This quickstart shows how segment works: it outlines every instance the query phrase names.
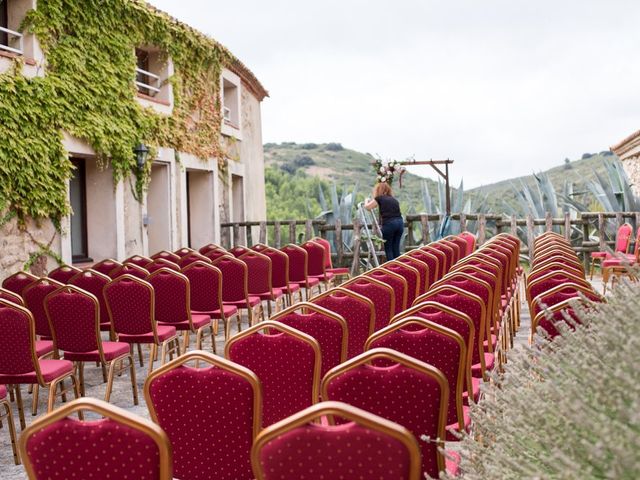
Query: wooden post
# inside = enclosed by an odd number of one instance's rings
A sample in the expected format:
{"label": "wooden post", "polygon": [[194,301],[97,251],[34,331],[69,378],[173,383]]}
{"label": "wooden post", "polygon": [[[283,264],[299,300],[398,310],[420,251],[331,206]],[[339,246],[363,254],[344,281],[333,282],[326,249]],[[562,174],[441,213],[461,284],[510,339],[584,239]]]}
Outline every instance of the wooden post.
{"label": "wooden post", "polygon": [[553,230],[553,218],[551,212],[547,211],[545,214],[545,231],[548,232]]}
{"label": "wooden post", "polygon": [[413,222],[411,221],[407,221],[407,235],[405,238],[405,250],[407,245],[414,246],[416,243],[414,236],[413,227]]}
{"label": "wooden post", "polygon": [[479,214],[478,217],[478,227],[477,240],[478,246],[480,246],[484,244],[486,238],[486,234],[485,230],[486,226],[486,219],[484,214]]}
{"label": "wooden post", "polygon": [[461,232],[465,232],[467,227],[466,226],[466,214],[464,213],[460,213],[460,221],[459,219],[460,225],[460,230]]}
{"label": "wooden post", "polygon": [[252,226],[248,225],[245,227],[246,235],[246,246],[249,247],[253,246],[253,239],[252,230]]}
{"label": "wooden post", "polygon": [[[586,248],[584,244],[589,241],[589,224],[588,219],[581,216],[580,217],[582,223],[583,237],[583,242],[582,248]],[[588,251],[584,250],[583,253],[584,257],[583,258],[585,272],[590,271],[590,256]]]}
{"label": "wooden post", "polygon": [[526,218],[527,230],[527,240],[529,252],[529,256],[530,264],[532,263],[534,252],[534,228],[532,215],[528,214]]}
{"label": "wooden post", "polygon": [[571,240],[571,223],[570,212],[565,212],[564,215],[564,222],[565,238],[569,243]]}
{"label": "wooden post", "polygon": [[429,229],[428,218],[426,214],[422,214],[420,218],[421,218],[421,230],[422,235],[421,242],[424,245],[428,244],[430,240]]}
{"label": "wooden post", "polygon": [[294,219],[293,221],[289,221],[289,243],[297,244],[296,231],[296,223]]}
{"label": "wooden post", "polygon": [[263,244],[267,244],[267,226],[265,221],[261,221],[259,227],[259,243]]}
{"label": "wooden post", "polygon": [[518,236],[517,223],[517,218],[515,214],[514,213],[511,217],[511,222],[510,230],[512,235],[517,237]]}
{"label": "wooden post", "polygon": [[361,227],[360,222],[358,218],[354,219],[353,242],[353,258],[351,268],[351,276],[356,276],[359,272],[359,259],[360,255],[361,233]]}
{"label": "wooden post", "polygon": [[[337,264],[342,267],[343,257],[343,251],[342,224],[340,218],[336,218],[335,223],[335,235],[337,254]],[[354,227],[355,229],[355,222]]]}
{"label": "wooden post", "polygon": [[598,221],[599,243],[599,247],[600,251],[604,251],[605,249],[605,220],[602,213],[598,213]]}
{"label": "wooden post", "polygon": [[621,212],[616,212],[616,222],[617,228],[616,226],[616,231],[622,226],[624,222],[623,217]]}
{"label": "wooden post", "polygon": [[232,243],[234,247],[239,245],[240,232],[240,228],[238,223],[234,223],[233,226],[233,241]]}
{"label": "wooden post", "polygon": [[312,228],[312,220],[308,218],[305,222],[305,241],[307,241],[311,240],[313,231]]}
{"label": "wooden post", "polygon": [[274,240],[275,248],[279,249],[280,247],[281,249],[281,225],[280,221],[275,221],[274,224]]}

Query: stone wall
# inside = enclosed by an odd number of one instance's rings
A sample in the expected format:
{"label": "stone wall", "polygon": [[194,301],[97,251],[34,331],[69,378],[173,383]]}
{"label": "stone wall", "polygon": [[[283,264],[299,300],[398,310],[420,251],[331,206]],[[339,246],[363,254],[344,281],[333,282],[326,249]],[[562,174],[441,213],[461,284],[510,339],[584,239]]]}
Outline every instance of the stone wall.
{"label": "stone wall", "polygon": [[640,157],[632,157],[623,160],[622,163],[625,171],[629,177],[632,187],[633,192],[636,196],[640,197]]}

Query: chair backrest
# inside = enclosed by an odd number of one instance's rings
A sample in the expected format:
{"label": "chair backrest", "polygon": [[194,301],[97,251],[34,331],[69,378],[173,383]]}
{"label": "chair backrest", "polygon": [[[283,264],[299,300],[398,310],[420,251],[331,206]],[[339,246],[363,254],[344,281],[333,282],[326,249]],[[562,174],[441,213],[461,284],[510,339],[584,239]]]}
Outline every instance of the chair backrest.
{"label": "chair backrest", "polygon": [[[262,409],[261,386],[257,376],[247,368],[203,351],[191,351],[162,366],[151,373],[145,382],[144,391],[151,418],[167,433],[173,449],[173,472],[176,478],[191,479],[212,479],[231,480],[252,478],[250,455],[253,441],[261,429]],[[187,364],[195,361],[195,368]]]}
{"label": "chair backrest", "polygon": [[100,307],[97,297],[73,285],[66,285],[48,294],[44,301],[45,309],[50,325],[54,343],[54,349],[66,352],[82,353],[96,351],[103,357],[99,318]]}
{"label": "chair backrest", "polygon": [[312,298],[310,302],[318,305],[341,316],[346,321],[348,328],[348,337],[347,358],[351,358],[363,352],[365,343],[368,337],[374,332],[375,324],[375,307],[372,301],[366,297],[355,292],[341,287],[337,287]]}
{"label": "chair backrest", "polygon": [[543,309],[550,307],[565,300],[578,297],[582,297],[594,302],[603,302],[606,300],[590,287],[570,282],[566,282],[555,286],[533,298],[530,305],[531,315],[534,316]]}
{"label": "chair backrest", "polygon": [[289,282],[306,282],[308,275],[308,254],[304,249],[294,244],[288,244],[279,249],[289,257]]}
{"label": "chair backrest", "polygon": [[321,351],[318,342],[310,336],[279,322],[266,321],[242,331],[229,339],[225,346],[225,358],[246,367],[257,375],[261,383],[263,395],[263,426],[270,425],[318,401],[321,366]]}
{"label": "chair backrest", "polygon": [[380,267],[369,270],[363,276],[371,277],[393,288],[395,298],[394,307],[394,314],[403,310],[407,307],[408,289],[407,281],[400,275]]}
{"label": "chair backrest", "polygon": [[[421,465],[420,450],[416,439],[406,428],[366,411],[341,402],[322,402],[307,408],[263,430],[255,441],[252,451],[253,472],[257,480],[287,480],[297,478],[312,480],[335,478],[347,478],[351,480],[389,479],[406,480],[417,480],[421,478]],[[336,416],[349,422],[341,425],[320,425],[320,421],[326,417],[332,418]]]}
{"label": "chair backrest", "polygon": [[475,249],[476,245],[476,239],[475,235],[470,232],[463,232],[459,234],[460,239],[461,238],[465,241],[466,245],[466,255],[472,254]]}
{"label": "chair backrest", "polygon": [[435,255],[431,252],[419,248],[408,251],[405,255],[410,257],[419,259],[428,265],[429,269],[429,285],[430,285],[439,279],[441,275],[441,261],[437,255]]}
{"label": "chair backrest", "polygon": [[171,269],[175,271],[180,271],[181,267],[176,263],[172,261],[162,258],[158,258],[149,263],[144,267],[150,274],[162,268],[167,268]]}
{"label": "chair backrest", "polygon": [[307,241],[300,246],[307,252],[307,274],[310,276],[321,276],[325,274],[325,250],[323,246],[314,241]]}
{"label": "chair backrest", "polygon": [[455,252],[453,248],[445,243],[440,241],[429,243],[429,244],[422,248],[432,252],[437,251],[441,252],[444,256],[444,269],[442,274],[448,272],[455,262]]}
{"label": "chair backrest", "polygon": [[71,278],[81,271],[80,269],[72,266],[66,265],[62,265],[48,273],[47,277],[64,284],[68,283]]}
{"label": "chair backrest", "polygon": [[227,251],[225,250],[210,250],[204,255],[212,262],[222,257],[232,257],[234,256]]}
{"label": "chair backrest", "polygon": [[109,276],[114,279],[126,274],[142,279],[144,279],[150,274],[146,269],[135,264],[125,263],[124,264],[116,268],[109,273]]}
{"label": "chair backrest", "polygon": [[375,310],[375,325],[374,330],[378,330],[387,325],[395,313],[395,295],[392,287],[372,277],[360,276],[342,284],[342,287],[357,293],[369,299],[374,304]]}
{"label": "chair backrest", "polygon": [[153,260],[160,259],[164,259],[173,262],[177,264],[177,263],[181,257],[172,252],[167,251],[165,250],[161,250],[155,254],[150,257]]}
{"label": "chair backrest", "polygon": [[204,262],[194,262],[183,269],[182,272],[189,280],[190,286],[190,306],[193,311],[209,312],[217,310],[222,308],[222,274],[220,270],[212,265]]}
{"label": "chair backrest", "polygon": [[276,249],[259,244],[252,247],[252,249],[270,258],[272,267],[272,288],[287,288],[289,284],[289,258],[287,254]]}
{"label": "chair backrest", "polygon": [[249,251],[249,248],[248,248],[244,246],[238,245],[229,249],[228,252],[232,255],[237,258],[241,256],[245,253]]}
{"label": "chair backrest", "polygon": [[531,325],[531,332],[532,338],[539,328],[544,331],[548,337],[552,339],[560,334],[559,325],[563,325],[572,330],[575,328],[573,324],[580,324],[581,322],[574,309],[575,305],[585,303],[578,297],[566,299],[539,312],[533,317]]}
{"label": "chair backrest", "polygon": [[319,237],[315,237],[310,240],[317,243],[323,247],[325,253],[324,256],[324,262],[325,270],[333,267],[331,253],[331,245],[329,241],[323,238]]}
{"label": "chair backrest", "polygon": [[35,352],[35,322],[30,311],[25,308],[4,300],[0,299],[0,375],[17,375],[35,371],[39,373],[39,364]]}
{"label": "chair backrest", "polygon": [[[362,354],[334,368],[325,375],[322,382],[322,400],[341,401],[383,417],[404,426],[418,438],[425,435],[437,442],[421,442],[422,460],[422,471],[435,479],[445,467],[443,455],[438,450],[438,443],[444,442],[449,396],[449,387],[445,376],[436,368],[402,353],[384,348],[379,348],[366,351]],[[393,366],[378,367],[373,363],[377,360],[394,362]]]}
{"label": "chair backrest", "polygon": [[[19,441],[20,456],[30,479],[57,478],[71,478],[70,471],[76,472],[82,478],[96,478],[123,477],[124,472],[132,478],[148,480],[172,480],[172,451],[168,438],[161,428],[152,422],[103,401],[92,398],[81,398],[66,404],[32,423],[21,435]],[[102,418],[81,421],[70,416],[79,411],[96,413]]]}
{"label": "chair backrest", "polygon": [[451,241],[450,238],[443,238],[437,242],[437,243],[450,248],[452,253],[452,262],[450,266],[452,266],[464,256],[464,247],[456,242]]}
{"label": "chair backrest", "polygon": [[132,255],[123,262],[125,264],[129,263],[130,264],[134,264],[140,267],[145,268],[147,264],[148,264],[153,261],[151,258],[145,256],[139,255]]}
{"label": "chair backrest", "polygon": [[105,275],[110,276],[110,272],[119,267],[123,264],[113,259],[105,259],[95,264],[90,268],[96,271]]}
{"label": "chair backrest", "polygon": [[631,242],[631,239],[633,235],[633,229],[632,225],[628,223],[625,223],[619,227],[616,235],[615,252],[628,253]]}
{"label": "chair backrest", "polygon": [[437,368],[445,375],[450,389],[450,393],[447,420],[448,425],[456,423],[460,426],[464,425],[463,404],[463,393],[466,389],[465,382],[471,374],[468,358],[465,339],[457,332],[441,325],[417,316],[410,316],[393,323],[372,335],[368,340],[365,347],[368,351],[373,348],[387,348],[401,352]]}
{"label": "chair backrest", "polygon": [[13,274],[4,279],[2,283],[2,287],[19,295],[22,295],[22,291],[30,284],[38,280],[38,277],[28,272],[24,272],[20,271]]}
{"label": "chair backrest", "polygon": [[100,322],[105,323],[110,322],[106,301],[104,294],[104,287],[112,280],[107,276],[91,269],[87,269],[77,274],[69,281],[69,285],[74,285],[94,295],[98,300],[100,307]]}
{"label": "chair backrest", "polygon": [[188,265],[197,261],[202,261],[206,263],[211,263],[212,261],[211,259],[197,252],[191,252],[183,256],[182,256],[178,262],[179,268],[183,268]]}
{"label": "chair backrest", "polygon": [[211,243],[208,244],[200,248],[198,251],[200,254],[205,255],[210,251],[215,250],[224,250],[221,246]]}
{"label": "chair backrest", "polygon": [[22,295],[26,306],[32,314],[35,321],[35,329],[36,335],[41,336],[50,337],[51,333],[46,313],[44,307],[44,300],[47,295],[64,285],[54,280],[45,277],[37,280],[25,288]]}
{"label": "chair backrest", "polygon": [[443,239],[453,244],[457,245],[458,251],[458,260],[459,260],[468,255],[467,250],[468,247],[467,242],[464,238],[454,235],[450,235]]}
{"label": "chair backrest", "polygon": [[448,271],[448,265],[447,256],[445,252],[437,248],[434,248],[432,243],[431,243],[424,246],[417,250],[428,253],[437,258],[438,266],[438,274],[437,279],[438,279],[445,275]]}
{"label": "chair backrest", "polygon": [[558,285],[569,282],[578,284],[588,288],[592,285],[584,278],[568,272],[558,271],[551,271],[546,274],[533,279],[534,280],[528,280],[525,286],[526,290],[528,303],[531,303],[532,299]]}
{"label": "chair backrest", "polygon": [[585,273],[582,269],[578,269],[573,266],[555,260],[545,264],[534,270],[531,270],[527,276],[527,281],[530,282],[551,272],[567,272],[579,277],[584,278]]}
{"label": "chair backrest", "polygon": [[346,360],[348,341],[348,325],[343,317],[316,304],[307,302],[300,302],[272,316],[269,320],[280,322],[307,334],[316,339],[320,347],[322,356],[322,362],[321,377],[330,369]]}
{"label": "chair backrest", "polygon": [[[419,274],[419,289],[416,296],[421,294],[427,291],[430,285],[429,282],[429,267],[427,263],[415,256],[410,256],[405,254],[398,257],[393,260],[410,266],[417,270]],[[408,304],[410,304],[408,299]]]}
{"label": "chair backrest", "polygon": [[392,260],[384,263],[381,268],[396,274],[404,278],[407,286],[407,298],[405,308],[413,303],[413,300],[421,293],[420,272],[413,266],[396,260]]}
{"label": "chair backrest", "polygon": [[191,325],[190,294],[190,286],[188,278],[183,274],[167,268],[163,268],[149,275],[147,282],[153,287],[155,308],[154,313],[154,317],[155,321],[166,323],[180,323],[188,320]]}
{"label": "chair backrest", "polygon": [[244,301],[248,299],[248,271],[247,266],[243,261],[231,256],[226,256],[216,259],[212,264],[222,272],[223,279],[222,288],[222,294],[223,302],[231,302]]}
{"label": "chair backrest", "polygon": [[173,253],[181,258],[195,251],[194,249],[187,247],[183,247],[173,252]]}
{"label": "chair backrest", "polygon": [[154,320],[155,304],[153,287],[148,282],[128,274],[124,274],[113,280],[103,288],[106,301],[112,329],[115,333],[134,335],[152,332],[157,341],[156,324]]}
{"label": "chair backrest", "polygon": [[10,290],[0,287],[0,299],[3,299],[11,302],[21,306],[24,306],[24,302],[21,296],[18,294]]}
{"label": "chair backrest", "polygon": [[254,295],[272,292],[272,263],[269,257],[256,251],[248,250],[237,258],[242,261],[247,265],[248,277],[248,291],[249,295]]}

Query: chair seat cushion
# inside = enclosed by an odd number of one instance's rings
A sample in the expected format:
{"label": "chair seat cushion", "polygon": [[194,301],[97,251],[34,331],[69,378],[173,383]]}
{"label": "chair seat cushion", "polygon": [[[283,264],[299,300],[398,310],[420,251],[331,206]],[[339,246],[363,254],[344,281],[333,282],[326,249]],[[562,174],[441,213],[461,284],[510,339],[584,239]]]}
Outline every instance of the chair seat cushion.
{"label": "chair seat cushion", "polygon": [[222,319],[224,313],[224,319],[236,315],[238,312],[238,308],[232,305],[223,305],[222,309],[219,309],[211,311],[191,311],[192,315],[207,315],[213,319]]}
{"label": "chair seat cushion", "polygon": [[[109,361],[127,354],[130,352],[130,347],[129,343],[119,342],[103,341],[102,344],[105,360]],[[100,361],[98,349],[90,352],[72,352],[64,351],[64,359],[72,361],[80,361],[89,362]]]}
{"label": "chair seat cushion", "polygon": [[287,289],[287,293],[294,293],[300,290],[300,286],[299,284],[290,282],[288,285]]}
{"label": "chair seat cushion", "polygon": [[7,396],[7,390],[5,385],[0,385],[0,400],[2,400],[6,398]]}
{"label": "chair seat cushion", "polygon": [[[461,440],[452,431],[459,431],[461,430],[457,422],[447,426],[446,429],[446,441],[457,441]],[[464,425],[462,430],[465,432],[469,432],[471,424],[470,410],[470,406],[463,405],[463,417]]]}
{"label": "chair seat cushion", "polygon": [[[497,344],[497,336],[493,334],[491,334],[491,338],[492,346],[495,350],[495,348]],[[485,348],[488,347],[488,342],[486,339],[483,343],[483,344]]]}
{"label": "chair seat cushion", "polygon": [[334,278],[335,275],[332,273],[326,270],[324,275],[310,275],[309,278],[316,278],[320,281],[329,281]]}
{"label": "chair seat cushion", "polygon": [[[130,334],[119,334],[117,339],[121,342],[132,343],[155,343],[153,332],[148,332],[148,333],[132,335]],[[163,342],[176,335],[176,328],[172,326],[160,325],[156,326],[158,342]]]}
{"label": "chair seat cushion", "polygon": [[[192,313],[191,316],[193,326],[196,330],[204,326],[205,326],[211,322],[211,317],[206,314],[196,314]],[[158,325],[167,326],[173,326],[176,330],[181,331],[191,330],[191,327],[188,320],[185,320],[181,322],[175,322],[170,323],[162,322],[158,322]]]}
{"label": "chair seat cushion", "polygon": [[269,300],[275,300],[282,297],[284,293],[282,289],[276,288],[272,288],[272,292],[265,292],[254,294],[257,296],[262,300],[266,301]]}
{"label": "chair seat cushion", "polygon": [[290,282],[296,284],[297,284],[301,287],[306,287],[310,288],[316,286],[320,283],[320,279],[317,277],[307,277],[306,283],[305,281],[300,281]]}
{"label": "chair seat cushion", "polygon": [[608,256],[608,252],[598,251],[596,252],[591,252],[591,258],[605,258]]}
{"label": "chair seat cushion", "polygon": [[[49,383],[58,378],[73,372],[73,363],[68,360],[50,360],[39,360],[39,363],[42,376],[45,383]],[[0,374],[0,384],[33,384],[38,383],[36,372],[32,371],[24,374]]]}
{"label": "chair seat cushion", "polygon": [[337,267],[335,268],[330,268],[326,269],[326,272],[330,272],[334,274],[336,276],[346,275],[350,275],[350,269],[346,267]]}
{"label": "chair seat cushion", "polygon": [[[487,372],[493,370],[495,363],[495,357],[492,353],[488,353],[484,353],[485,364],[485,368]],[[471,368],[472,372],[472,376],[477,377],[481,377],[481,363],[473,364]]]}
{"label": "chair seat cushion", "polygon": [[35,345],[36,352],[36,356],[39,358],[49,353],[53,352],[53,342],[50,340],[36,340]]}
{"label": "chair seat cushion", "polygon": [[460,474],[460,454],[454,451],[448,450],[445,453],[445,469],[449,476],[455,477]]}
{"label": "chair seat cushion", "polygon": [[238,308],[247,308],[247,303],[251,308],[261,303],[260,297],[253,295],[249,295],[247,300],[230,301],[225,301],[223,305],[230,305],[234,306]]}
{"label": "chair seat cushion", "polygon": [[628,255],[623,258],[610,258],[602,262],[603,268],[609,267],[622,266],[629,266],[635,263],[635,256],[631,255]]}
{"label": "chair seat cushion", "polygon": [[[473,401],[477,403],[479,399],[481,390],[481,385],[484,381],[480,378],[471,376],[472,391]],[[469,398],[468,392],[464,391],[463,394],[463,399],[464,403],[468,405],[469,401],[468,396]]]}

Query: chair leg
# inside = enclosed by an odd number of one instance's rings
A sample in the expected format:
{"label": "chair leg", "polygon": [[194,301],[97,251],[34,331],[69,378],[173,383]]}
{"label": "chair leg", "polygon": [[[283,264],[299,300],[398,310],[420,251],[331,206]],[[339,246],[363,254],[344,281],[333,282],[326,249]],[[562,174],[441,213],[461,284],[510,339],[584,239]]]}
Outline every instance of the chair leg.
{"label": "chair leg", "polygon": [[19,384],[14,386],[15,390],[15,394],[16,402],[18,408],[20,425],[22,432],[26,427],[26,423],[24,414],[24,410],[22,398],[20,389],[21,387]]}
{"label": "chair leg", "polygon": [[135,361],[131,354],[126,357],[129,359],[130,375],[131,382],[133,395],[134,405],[138,405],[139,401],[138,400],[138,392],[136,380]]}
{"label": "chair leg", "polygon": [[149,363],[148,374],[150,374],[151,373],[153,369],[153,365],[157,349],[157,345],[155,343],[151,344],[151,350],[149,358]]}
{"label": "chair leg", "polygon": [[12,448],[14,459],[15,464],[18,465],[20,464],[20,460],[18,456],[17,445],[17,437],[11,409],[9,402],[5,400],[1,402],[4,407],[6,412],[5,414],[9,427],[9,431]]}
{"label": "chair leg", "polygon": [[106,390],[105,395],[105,400],[107,403],[110,401],[110,397],[113,385],[114,375],[114,371],[116,363],[117,363],[115,359],[110,362],[108,362],[108,377]]}
{"label": "chair leg", "polygon": [[[190,343],[190,332],[189,330],[185,330],[183,336],[183,352],[187,353]],[[197,347],[198,349],[200,348],[198,347]]]}
{"label": "chair leg", "polygon": [[138,343],[137,345],[139,360],[141,368],[142,367],[144,366],[143,362],[143,358],[141,344]]}
{"label": "chair leg", "polygon": [[30,385],[31,388],[32,386],[32,404],[31,408],[32,412],[32,416],[36,416],[37,415],[39,396],[39,386],[38,384]]}

